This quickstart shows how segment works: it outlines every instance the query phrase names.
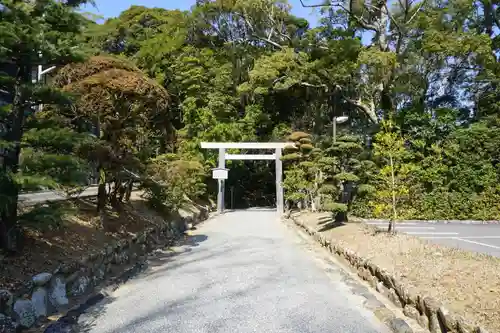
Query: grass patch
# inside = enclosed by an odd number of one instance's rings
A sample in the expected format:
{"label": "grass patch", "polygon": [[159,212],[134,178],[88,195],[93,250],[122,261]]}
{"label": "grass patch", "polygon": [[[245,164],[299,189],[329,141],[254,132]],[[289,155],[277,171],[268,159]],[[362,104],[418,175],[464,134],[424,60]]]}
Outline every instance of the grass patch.
{"label": "grass patch", "polygon": [[403,284],[411,287],[417,293],[424,296],[431,296],[445,304],[447,308],[467,319],[470,323],[487,328],[490,332],[500,332],[500,259],[484,254],[469,252],[458,249],[435,244],[409,235],[401,234],[390,235],[386,233],[377,233],[370,228],[361,224],[346,224],[341,227],[320,231],[327,213],[303,213],[298,217],[302,222],[320,232],[328,238],[339,244],[357,252],[363,257],[371,260],[376,264],[398,277]]}

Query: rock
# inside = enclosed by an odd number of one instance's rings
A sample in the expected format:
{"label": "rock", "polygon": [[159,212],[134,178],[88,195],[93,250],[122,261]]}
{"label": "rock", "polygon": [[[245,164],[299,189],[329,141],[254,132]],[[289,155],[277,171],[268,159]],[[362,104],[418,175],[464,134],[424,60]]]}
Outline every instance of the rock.
{"label": "rock", "polygon": [[413,333],[413,330],[403,319],[397,318],[394,319],[390,321],[390,326],[393,332],[396,333]]}
{"label": "rock", "polygon": [[425,312],[429,317],[432,314],[436,314],[440,306],[440,304],[434,298],[430,297],[425,297],[424,296],[423,301]]}
{"label": "rock", "polygon": [[411,305],[406,305],[403,310],[403,312],[406,316],[415,320],[419,320],[418,319],[420,315],[419,311],[413,306]]}
{"label": "rock", "polygon": [[32,282],[33,280],[34,285],[39,287],[43,286],[48,283],[51,279],[53,274],[45,272],[36,275],[32,277]]}
{"label": "rock", "polygon": [[473,326],[468,323],[462,316],[458,316],[457,319],[457,327],[456,325],[457,331],[459,333],[474,333],[474,329]]}
{"label": "rock", "polygon": [[109,256],[114,252],[114,249],[112,245],[110,245],[106,247],[106,255]]}
{"label": "rock", "polygon": [[386,308],[386,307],[382,307],[374,310],[373,312],[378,319],[382,322],[386,324],[390,323],[395,317],[393,312]]}
{"label": "rock", "polygon": [[73,263],[65,263],[60,266],[60,268],[59,272],[65,274],[69,274],[77,270],[77,263],[71,262]]}
{"label": "rock", "polygon": [[403,308],[403,306],[395,290],[391,288],[387,296],[392,302],[393,303],[397,306],[401,308]]}
{"label": "rock", "polygon": [[367,280],[370,285],[372,288],[376,288],[376,286],[378,282],[377,278],[374,276],[369,276],[371,277]]}
{"label": "rock", "polygon": [[19,299],[14,303],[13,310],[20,326],[27,328],[31,328],[35,323],[37,318],[35,308],[31,300],[27,299]]}
{"label": "rock", "polygon": [[421,326],[426,329],[429,329],[429,321],[426,315],[420,315],[417,320],[417,321],[419,324]]}
{"label": "rock", "polygon": [[7,290],[3,289],[4,290],[0,290],[0,313],[8,314],[9,313],[13,303],[13,294],[11,293]]}
{"label": "rock", "polygon": [[71,291],[70,291],[72,296],[80,296],[85,294],[89,289],[91,285],[91,280],[89,277],[82,275],[83,276],[79,276],[77,280],[72,284]]}
{"label": "rock", "polygon": [[90,260],[91,261],[89,256],[83,256],[79,263],[81,266],[85,266],[89,264]]}
{"label": "rock", "polygon": [[35,310],[36,318],[43,317],[47,317],[49,313],[48,306],[49,306],[48,295],[46,288],[42,287],[37,287],[35,291],[33,292],[31,301],[32,301]]}
{"label": "rock", "polygon": [[374,310],[378,308],[383,308],[385,307],[384,304],[375,298],[369,298],[371,299],[367,299],[363,304],[365,307],[371,310]]}
{"label": "rock", "polygon": [[95,271],[94,278],[95,276],[96,281],[98,281],[99,282],[103,280],[105,276],[105,272],[102,266],[99,266]]}
{"label": "rock", "polygon": [[475,333],[488,333],[488,331],[482,327],[477,327],[474,332]]}
{"label": "rock", "polygon": [[57,309],[63,308],[69,304],[69,301],[67,297],[66,290],[66,284],[62,276],[57,276],[51,280],[51,286],[49,294],[49,299],[51,304]]}
{"label": "rock", "polygon": [[363,267],[359,267],[361,268],[358,268],[358,274],[363,280],[368,281],[371,277],[371,275],[369,271]]}
{"label": "rock", "polygon": [[452,314],[443,306],[439,307],[439,308],[437,313],[439,322],[441,323],[441,327],[443,327],[450,331],[454,330],[457,324],[456,320]]}
{"label": "rock", "polygon": [[0,333],[15,333],[16,331],[16,327],[12,319],[6,315],[0,314]]}
{"label": "rock", "polygon": [[400,293],[401,291],[400,297],[403,301],[405,306],[406,305],[411,305],[415,306],[417,303],[417,297],[415,292],[412,288],[405,286],[401,286]]}
{"label": "rock", "polygon": [[93,262],[94,261],[98,259],[99,253],[97,252],[93,252],[95,253],[91,253],[89,256],[89,261]]}
{"label": "rock", "polygon": [[441,333],[441,330],[437,316],[437,313],[434,313],[429,316],[427,316],[429,320],[429,329],[431,333]]}
{"label": "rock", "polygon": [[73,272],[72,274],[65,279],[66,284],[70,284],[77,280],[81,273],[81,269],[80,271]]}
{"label": "rock", "polygon": [[389,291],[386,286],[382,283],[384,282],[378,282],[376,286],[376,290],[383,295],[387,297]]}
{"label": "rock", "polygon": [[424,304],[423,297],[419,295],[417,297],[416,304],[416,308],[423,314],[427,313],[426,312]]}

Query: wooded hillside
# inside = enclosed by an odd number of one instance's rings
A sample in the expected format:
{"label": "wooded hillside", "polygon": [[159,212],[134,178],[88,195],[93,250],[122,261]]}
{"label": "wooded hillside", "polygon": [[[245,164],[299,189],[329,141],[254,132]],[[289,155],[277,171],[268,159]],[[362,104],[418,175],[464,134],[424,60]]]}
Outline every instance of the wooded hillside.
{"label": "wooded hillside", "polygon": [[[200,141],[294,141],[300,144],[286,153],[285,192],[288,206],[333,211],[342,219],[348,212],[362,217],[429,219],[500,219],[500,85],[500,7],[498,1],[472,0],[333,1],[316,7],[322,14],[317,26],[292,15],[287,0],[199,0],[189,12],[134,6],[100,25],[87,19],[77,9],[84,1],[2,1],[0,8],[0,60],[4,72],[1,77],[0,145],[2,166],[0,173],[0,243],[5,250],[17,248],[23,219],[18,214],[19,191],[52,188],[68,191],[85,186],[92,171],[99,176],[99,211],[107,204],[118,206],[130,195],[133,180],[141,182],[153,206],[168,210],[176,209],[186,199],[208,199],[216,194],[209,170],[217,165],[215,152],[200,150]],[[274,204],[274,165],[261,161],[232,161],[226,190],[233,192],[235,207]],[[56,67],[47,83],[33,83],[32,74],[39,65]],[[336,124],[336,136],[333,140],[333,121],[339,116],[348,116],[348,121]],[[311,0],[303,5],[317,5]]]}

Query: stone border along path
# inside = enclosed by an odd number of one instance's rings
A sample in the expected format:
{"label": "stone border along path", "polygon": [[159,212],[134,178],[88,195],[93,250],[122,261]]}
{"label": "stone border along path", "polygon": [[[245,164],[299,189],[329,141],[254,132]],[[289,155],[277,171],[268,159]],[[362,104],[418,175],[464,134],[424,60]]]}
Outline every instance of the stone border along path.
{"label": "stone border along path", "polygon": [[[44,272],[36,275],[30,280],[26,281],[24,289],[13,293],[7,290],[0,290],[0,333],[12,333],[35,327],[39,327],[46,321],[48,316],[66,313],[45,329],[44,333],[56,333],[69,332],[70,327],[77,322],[78,316],[91,306],[103,299],[109,290],[113,290],[146,267],[148,254],[157,248],[171,245],[180,238],[190,225],[195,225],[211,217],[207,208],[199,208],[197,212],[175,221],[166,221],[162,224],[145,230],[128,240],[122,240],[112,244],[108,244],[105,249],[97,253],[93,253],[79,261],[61,264],[53,273]],[[119,274],[113,278],[113,272]],[[71,308],[72,303],[78,304]]]}
{"label": "stone border along path", "polygon": [[[382,295],[390,300],[393,304],[402,309],[405,316],[417,321],[421,327],[433,333],[488,333],[483,327],[475,327],[470,324],[462,317],[450,312],[439,301],[427,296],[411,294],[397,279],[384,269],[379,267],[348,248],[345,248],[327,239],[320,233],[306,225],[300,221],[300,213],[293,213],[289,217],[295,224],[303,229],[310,235],[320,244],[341,259],[352,268],[356,270],[359,276],[366,281]],[[383,321],[396,333],[415,333],[407,323],[403,324],[404,320],[389,315]],[[377,308],[373,310],[376,314],[384,311],[383,308]]]}
{"label": "stone border along path", "polygon": [[[310,237],[311,235],[305,228],[299,230],[293,218],[283,219],[283,222],[300,234],[303,229],[308,233],[303,236],[307,241],[317,246],[311,250],[315,251],[314,256],[321,256],[320,259],[326,263],[333,262],[336,268],[336,272],[342,276],[342,282],[349,287],[352,293],[365,299],[363,306],[373,313],[377,318],[381,322],[394,333],[423,333],[427,331],[420,327],[417,323],[407,319],[401,311],[392,306],[387,306],[381,299],[382,296],[377,296],[375,292],[371,290],[363,283],[352,269],[344,262],[336,261],[330,252],[322,254],[318,251],[318,246],[323,246],[314,237]],[[334,267],[326,267],[327,274]]]}

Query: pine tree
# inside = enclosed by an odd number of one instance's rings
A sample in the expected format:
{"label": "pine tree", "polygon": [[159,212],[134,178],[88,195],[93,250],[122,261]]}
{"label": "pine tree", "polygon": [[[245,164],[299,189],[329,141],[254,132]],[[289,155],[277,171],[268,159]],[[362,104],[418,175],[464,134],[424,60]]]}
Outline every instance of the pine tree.
{"label": "pine tree", "polygon": [[283,184],[285,191],[285,197],[287,204],[291,202],[301,208],[310,208],[314,211],[317,211],[318,201],[318,192],[320,184],[320,180],[319,169],[315,160],[318,155],[319,150],[315,148],[312,143],[310,134],[302,132],[293,132],[286,140],[290,142],[294,142],[294,146],[285,147],[282,159],[285,163],[286,170],[285,173],[285,179]]}
{"label": "pine tree", "polygon": [[360,168],[360,162],[358,158],[362,148],[358,137],[346,135],[339,138],[329,147],[323,150],[321,158],[318,161],[324,179],[320,190],[322,198],[322,209],[333,212],[337,221],[345,221],[347,218],[347,214],[353,190],[359,181],[358,171]]}
{"label": "pine tree", "polygon": [[69,103],[68,98],[58,91],[40,83],[33,83],[33,74],[39,65],[59,65],[82,59],[84,54],[77,48],[79,44],[76,37],[81,31],[85,24],[83,16],[76,12],[76,8],[87,1],[72,0],[64,2],[54,0],[30,1],[3,0],[0,9],[0,62],[7,73],[0,73],[0,88],[6,92],[8,107],[1,115],[4,129],[0,141],[3,151],[2,169],[0,191],[4,197],[0,206],[0,247],[12,251],[18,247],[17,209],[20,184],[28,182],[45,182],[43,178],[24,176],[19,173],[20,163],[21,145],[26,126],[26,120],[33,115],[33,111],[41,104],[54,104]]}

